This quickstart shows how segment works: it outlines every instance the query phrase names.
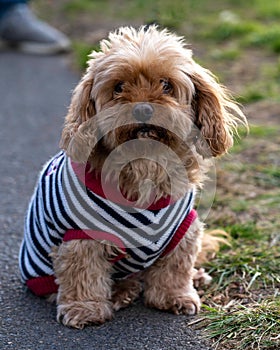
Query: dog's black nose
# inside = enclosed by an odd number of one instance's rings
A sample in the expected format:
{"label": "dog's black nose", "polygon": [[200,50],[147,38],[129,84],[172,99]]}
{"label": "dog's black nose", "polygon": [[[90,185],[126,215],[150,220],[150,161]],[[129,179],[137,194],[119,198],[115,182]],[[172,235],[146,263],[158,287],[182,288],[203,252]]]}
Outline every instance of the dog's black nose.
{"label": "dog's black nose", "polygon": [[132,113],[136,120],[137,120],[141,122],[147,122],[153,115],[154,110],[151,104],[147,103],[139,103],[135,105],[132,111]]}

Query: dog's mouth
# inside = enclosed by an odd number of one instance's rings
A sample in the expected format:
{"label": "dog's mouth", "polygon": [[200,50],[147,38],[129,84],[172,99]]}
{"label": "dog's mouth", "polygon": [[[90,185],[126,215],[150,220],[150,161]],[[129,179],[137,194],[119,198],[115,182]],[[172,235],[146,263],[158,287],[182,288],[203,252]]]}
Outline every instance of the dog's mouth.
{"label": "dog's mouth", "polygon": [[121,145],[129,141],[135,140],[144,141],[153,141],[161,143],[159,144],[164,144],[172,148],[175,148],[181,143],[177,136],[169,130],[161,126],[146,123],[142,123],[138,124],[134,123],[126,126],[115,129],[115,137],[116,145]]}
{"label": "dog's mouth", "polygon": [[161,141],[166,139],[167,137],[167,130],[162,127],[148,124],[143,124],[139,125],[135,126],[137,127],[132,128],[128,136],[130,140],[135,139],[149,139]]}

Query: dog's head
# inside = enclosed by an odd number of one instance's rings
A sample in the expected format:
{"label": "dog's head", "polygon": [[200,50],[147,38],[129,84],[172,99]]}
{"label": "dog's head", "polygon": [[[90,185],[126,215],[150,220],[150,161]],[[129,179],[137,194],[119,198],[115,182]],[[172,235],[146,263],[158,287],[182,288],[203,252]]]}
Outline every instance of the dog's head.
{"label": "dog's head", "polygon": [[[74,91],[62,136],[61,145],[72,159],[78,162],[89,161],[94,169],[103,166],[106,157],[115,149],[127,143],[126,150],[135,148],[140,149],[139,158],[124,164],[125,174],[123,183],[129,183],[129,177],[147,177],[158,183],[162,170],[150,169],[156,165],[154,159],[143,160],[143,156],[158,148],[158,154],[164,159],[164,149],[170,148],[176,155],[187,172],[190,182],[199,182],[197,172],[199,159],[219,156],[226,152],[233,145],[233,134],[238,121],[246,121],[239,108],[231,99],[229,95],[210,72],[193,61],[191,50],[185,46],[183,39],[165,30],[158,30],[155,25],[148,28],[143,27],[138,30],[126,27],[110,34],[108,40],[101,41],[101,51],[92,53],[86,73]],[[175,166],[177,177],[183,175]],[[174,161],[174,157],[170,156],[168,162]]]}

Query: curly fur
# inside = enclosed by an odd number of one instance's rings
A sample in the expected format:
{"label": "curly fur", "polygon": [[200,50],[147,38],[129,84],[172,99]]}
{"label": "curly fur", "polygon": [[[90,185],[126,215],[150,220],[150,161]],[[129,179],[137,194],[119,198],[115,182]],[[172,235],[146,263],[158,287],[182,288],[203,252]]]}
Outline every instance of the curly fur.
{"label": "curly fur", "polygon": [[[218,83],[214,76],[192,59],[192,51],[186,47],[183,39],[165,30],[159,30],[154,26],[147,28],[143,27],[138,30],[127,27],[121,28],[101,42],[101,51],[91,53],[87,71],[74,91],[61,139],[61,146],[74,161],[90,164],[92,169],[102,172],[104,168],[108,177],[117,176],[120,188],[127,198],[145,203],[154,191],[156,199],[170,195],[178,199],[188,190],[202,185],[207,169],[207,158],[223,155],[233,145],[233,134],[239,121],[246,124],[246,119],[239,108],[232,100],[226,89]],[[114,253],[108,244],[85,240],[63,243],[53,254],[54,268],[59,288],[57,299],[58,307],[58,318],[66,325],[80,328],[89,323],[102,323],[113,317],[113,311],[126,306],[136,298],[141,289],[141,284],[135,279],[114,283],[110,277],[110,264],[106,258]],[[199,311],[200,303],[197,293],[193,286],[193,279],[202,279],[203,273],[194,269],[198,253],[203,258],[206,249],[201,253],[201,242],[203,235],[203,224],[197,219],[190,228],[188,233],[172,253],[162,258],[140,275],[144,285],[144,296],[147,305],[176,313],[194,314]],[[147,131],[141,130],[133,117],[133,110],[137,104],[142,102],[153,104],[153,127]],[[142,143],[141,153],[137,147],[125,148],[126,142],[136,139]],[[216,249],[218,240],[212,239],[208,245],[207,250]],[[131,152],[132,160],[127,162],[122,155],[126,152]],[[151,153],[151,145],[160,145],[155,147]],[[162,152],[168,148],[170,152]]]}

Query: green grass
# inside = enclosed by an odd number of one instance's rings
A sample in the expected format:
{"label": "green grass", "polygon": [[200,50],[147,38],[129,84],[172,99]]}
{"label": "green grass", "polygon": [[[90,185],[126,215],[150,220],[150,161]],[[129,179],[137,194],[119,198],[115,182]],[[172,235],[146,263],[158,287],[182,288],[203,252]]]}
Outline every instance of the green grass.
{"label": "green grass", "polygon": [[245,225],[236,225],[227,228],[232,237],[231,244],[231,249],[222,250],[210,264],[210,274],[214,277],[212,285],[205,290],[203,310],[202,326],[207,337],[214,340],[214,349],[234,348],[235,350],[264,349],[271,350],[280,348],[280,296],[279,292],[280,282],[280,254],[278,246],[264,243],[262,230],[258,229],[254,223]]}
{"label": "green grass", "polygon": [[266,288],[271,287],[276,288],[276,285],[280,285],[280,273],[279,269],[280,263],[280,252],[278,246],[273,246],[268,243],[269,231],[265,232],[263,228],[258,227],[257,222],[248,222],[243,224],[237,223],[224,227],[225,231],[232,237],[229,241],[231,245],[230,250],[227,246],[219,252],[214,260],[209,263],[209,272],[214,278],[214,282],[208,293],[212,294],[218,291],[225,291],[228,286],[234,285],[234,289],[238,285],[240,289],[248,292],[252,287],[256,287]]}
{"label": "green grass", "polygon": [[223,49],[214,49],[211,53],[211,58],[220,60],[225,61],[231,61],[236,60],[240,57],[241,53],[241,52],[238,48],[234,47],[235,48]]}
{"label": "green grass", "polygon": [[[252,147],[257,140],[262,140],[267,138],[267,139],[276,137],[280,132],[280,127],[275,125],[271,126],[271,125],[265,126],[267,125],[259,125],[249,124],[249,131],[242,126],[237,129],[238,133],[235,137],[234,145],[230,151],[230,154],[237,154],[243,151]],[[230,169],[236,170],[236,166],[238,166],[238,169],[241,169],[238,164],[229,164]],[[247,169],[246,165],[242,168]]]}
{"label": "green grass", "polygon": [[238,22],[240,21],[234,22],[227,22],[219,21],[218,23],[214,25],[211,31],[206,31],[205,33],[201,33],[208,39],[215,40],[216,42],[220,42],[231,39],[237,38],[241,38],[248,34],[253,33],[258,29],[258,25],[256,23],[252,22]]}
{"label": "green grass", "polygon": [[257,15],[260,18],[266,20],[276,20],[280,18],[280,8],[279,1],[277,0],[264,1],[262,0],[254,0],[255,4],[258,10]]}
{"label": "green grass", "polygon": [[205,28],[205,32],[201,30],[201,36],[216,42],[222,42],[230,40],[237,40],[240,46],[247,47],[251,47],[264,48],[276,53],[279,53],[280,49],[280,24],[273,24],[272,27],[267,28],[267,26],[259,24],[258,21],[245,21],[229,22],[219,21],[212,27],[210,31]]}
{"label": "green grass", "polygon": [[245,90],[244,90],[242,94],[236,98],[237,101],[242,104],[247,104],[263,100],[267,97],[266,93],[262,91],[262,89],[255,86],[250,86]]}
{"label": "green grass", "polygon": [[207,325],[208,337],[215,340],[215,345],[231,345],[235,350],[248,349],[277,350],[280,346],[280,300],[278,296],[278,299],[267,300],[260,303],[253,303],[250,308],[242,306],[237,306],[234,311],[229,312],[218,310],[214,308],[205,307],[208,313],[209,324]]}
{"label": "green grass", "polygon": [[[230,156],[220,162],[218,166],[224,178],[232,184],[232,189],[217,188],[217,195],[214,204],[212,218],[208,221],[211,227],[222,227],[230,236],[231,248],[223,247],[208,267],[213,280],[212,285],[204,290],[203,298],[204,308],[202,327],[206,327],[206,333],[213,341],[216,349],[225,349],[231,348],[237,350],[261,349],[274,350],[279,349],[280,345],[279,329],[280,315],[279,305],[280,301],[280,225],[279,221],[280,199],[280,174],[279,151],[280,147],[279,124],[267,125],[263,123],[250,125],[249,135],[243,127],[238,130],[240,136]],[[237,182],[239,186],[234,187]]]}
{"label": "green grass", "polygon": [[94,0],[96,1],[88,0],[72,0],[64,3],[63,8],[64,11],[69,15],[77,15],[77,13],[86,12],[91,12],[93,13],[97,11],[99,12],[107,9],[109,5],[109,2],[105,0]]}
{"label": "green grass", "polygon": [[[232,238],[237,239],[246,239],[252,241],[257,239],[258,241],[261,237],[261,233],[262,234],[260,231],[257,227],[255,223],[249,223],[251,222],[244,224],[236,224],[229,227],[226,227],[226,231],[230,234]],[[247,204],[248,205],[246,201],[242,201],[244,209],[244,204],[245,205],[246,205],[245,209],[248,209],[247,208]],[[239,210],[237,211],[243,210],[241,211],[245,210],[243,209],[242,210],[239,205]]]}
{"label": "green grass", "polygon": [[275,191],[270,192],[268,191],[264,194],[261,195],[257,197],[257,200],[264,205],[267,205],[271,207],[275,206],[276,207],[280,209],[280,199],[279,201],[280,195],[280,190],[278,190],[278,192],[274,190]]}
{"label": "green grass", "polygon": [[84,42],[74,41],[72,44],[74,51],[75,49],[76,57],[76,63],[78,67],[83,69],[84,70],[86,69],[87,65],[88,57],[90,53],[94,50],[97,51],[101,50],[100,49],[99,45],[90,45]]}
{"label": "green grass", "polygon": [[265,26],[256,30],[251,32],[245,40],[245,44],[253,46],[255,47],[266,48],[273,52],[278,53],[280,52],[280,25],[273,25],[275,26],[269,28],[265,27]]}
{"label": "green grass", "polygon": [[250,136],[255,138],[256,137],[261,138],[272,137],[278,135],[280,128],[276,126],[257,125],[250,125]]}
{"label": "green grass", "polygon": [[236,201],[231,205],[231,209],[235,212],[242,212],[248,210],[248,209],[250,205],[250,203],[246,200],[241,200],[243,199]]}
{"label": "green grass", "polygon": [[[217,291],[226,291],[227,287],[234,289],[242,290],[243,293],[248,292],[252,289],[261,288],[276,288],[276,286],[280,284],[280,275],[279,271],[280,257],[279,251],[274,247],[270,247],[267,252],[268,247],[263,245],[258,246],[259,234],[257,231],[250,245],[243,243],[243,247],[239,247],[236,241],[232,243],[234,248],[234,251],[219,254],[215,260],[209,264],[210,268],[209,272],[214,278],[214,282],[209,292],[213,289],[217,294]],[[238,235],[242,232],[242,228],[238,230]],[[274,259],[270,259],[273,254]]]}

